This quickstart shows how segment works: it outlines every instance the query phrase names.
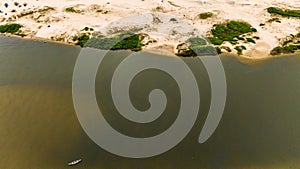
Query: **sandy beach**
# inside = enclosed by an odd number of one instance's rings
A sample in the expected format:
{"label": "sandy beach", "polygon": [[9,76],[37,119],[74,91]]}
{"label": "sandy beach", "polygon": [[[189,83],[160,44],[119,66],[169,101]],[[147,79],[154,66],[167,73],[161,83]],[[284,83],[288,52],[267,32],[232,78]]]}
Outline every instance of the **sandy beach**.
{"label": "sandy beach", "polygon": [[[295,34],[300,31],[299,19],[295,18],[284,18],[279,16],[280,22],[268,22],[272,17],[265,9],[272,6],[288,9],[300,9],[300,1],[294,0],[274,0],[270,1],[264,0],[242,0],[238,1],[230,0],[172,0],[168,1],[164,0],[132,0],[128,1],[114,0],[91,0],[89,1],[79,0],[7,0],[0,3],[0,24],[15,23],[23,25],[22,32],[27,35],[26,38],[39,38],[52,40],[70,44],[74,43],[72,39],[76,35],[83,32],[85,27],[90,28],[90,33],[99,32],[106,34],[114,30],[119,26],[119,29],[124,29],[124,23],[120,24],[115,27],[106,26],[124,17],[158,12],[177,17],[190,24],[191,28],[196,28],[204,36],[208,36],[213,25],[230,20],[234,20],[245,21],[251,24],[258,31],[252,35],[261,38],[254,43],[247,43],[243,44],[248,49],[244,51],[243,56],[254,58],[261,58],[270,57],[269,53],[275,47],[279,45],[282,40],[291,34]],[[147,24],[153,29],[145,28],[138,31],[148,34],[151,37],[152,43],[144,47],[145,49],[165,46],[166,50],[172,50],[180,43],[187,34],[191,33],[187,28],[174,25],[170,28],[166,28],[166,25],[170,25],[170,19],[159,18],[160,23],[155,26],[151,25],[146,19],[138,23],[138,27]],[[203,12],[211,12],[213,16],[206,19],[199,19],[197,15]],[[180,36],[172,37],[175,29]],[[228,47],[233,48],[232,44],[227,44]],[[164,36],[156,32],[163,32]]]}

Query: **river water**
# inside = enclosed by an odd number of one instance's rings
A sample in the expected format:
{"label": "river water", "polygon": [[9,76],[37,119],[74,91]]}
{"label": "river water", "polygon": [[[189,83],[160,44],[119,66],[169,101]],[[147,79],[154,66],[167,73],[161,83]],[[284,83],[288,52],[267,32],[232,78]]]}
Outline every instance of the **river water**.
{"label": "river water", "polygon": [[[72,76],[74,67],[80,48],[72,46],[6,37],[0,37],[0,168],[12,169],[23,168],[39,169],[62,168],[67,168],[67,162],[81,157],[84,161],[74,168],[121,169],[186,169],[255,168],[283,168],[296,169],[300,167],[300,55],[283,56],[264,60],[254,60],[242,59],[235,56],[222,56],[221,59],[226,73],[228,92],[225,110],[221,121],[217,129],[211,138],[203,144],[198,144],[198,138],[206,117],[210,104],[211,95],[208,75],[203,65],[196,64],[194,59],[188,58],[184,59],[191,69],[197,79],[201,96],[201,105],[198,118],[192,130],[182,142],[170,151],[154,157],[142,159],[133,159],[116,156],[104,150],[98,146],[87,136],[79,123],[74,109],[72,97]],[[155,88],[160,88],[165,92],[168,99],[168,103],[164,115],[152,123],[142,125],[127,121],[118,114],[111,97],[109,86],[113,72],[128,52],[114,52],[104,59],[101,67],[98,71],[96,82],[96,93],[98,104],[108,122],[118,131],[131,136],[146,137],[160,133],[169,127],[176,118],[180,103],[180,93],[174,79],[164,73],[155,70],[138,74],[131,85],[131,100],[136,109],[145,110],[150,107],[147,99],[149,92]]]}

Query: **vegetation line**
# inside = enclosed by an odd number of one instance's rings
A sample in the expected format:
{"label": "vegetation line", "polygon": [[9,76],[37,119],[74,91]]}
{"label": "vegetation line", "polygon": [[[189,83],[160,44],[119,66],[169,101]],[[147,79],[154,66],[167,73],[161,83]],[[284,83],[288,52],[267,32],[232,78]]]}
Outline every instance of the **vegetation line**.
{"label": "vegetation line", "polygon": [[271,7],[267,8],[267,11],[271,14],[276,14],[286,17],[295,17],[300,18],[300,10],[295,10],[283,9],[274,7]]}

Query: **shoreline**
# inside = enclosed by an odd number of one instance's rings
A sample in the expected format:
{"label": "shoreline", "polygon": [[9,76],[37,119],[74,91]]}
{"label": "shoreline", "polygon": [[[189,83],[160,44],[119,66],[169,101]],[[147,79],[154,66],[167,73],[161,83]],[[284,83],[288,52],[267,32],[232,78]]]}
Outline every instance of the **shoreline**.
{"label": "shoreline", "polygon": [[[233,56],[241,60],[252,60],[257,61],[268,60],[270,59],[283,57],[300,54],[300,51],[296,51],[295,53],[284,54],[276,55],[270,55],[263,57],[252,57],[244,55],[240,55],[233,53],[225,52],[217,55],[222,57]],[[22,37],[17,35],[2,33],[1,32],[0,37],[9,37],[31,41],[39,41],[45,43],[51,43],[63,45],[76,47],[81,48],[80,46],[73,43],[72,43],[57,41],[45,38],[37,37],[26,37],[28,36]],[[158,47],[143,49],[140,51],[138,52],[146,52],[156,54],[164,55],[165,56],[172,57],[185,58],[176,55],[170,51],[166,49],[161,48],[161,46],[158,46]],[[194,58],[192,57],[185,57],[188,58]]]}
{"label": "shoreline", "polygon": [[[296,0],[291,0],[287,2],[283,0],[264,1],[258,0],[244,0],[238,1],[226,0],[222,1],[216,0],[203,0],[199,1],[189,0],[172,0],[168,1],[164,0],[131,0],[126,2],[119,0],[106,0],[108,1],[96,0],[87,1],[79,0],[74,1],[64,0],[55,0],[51,1],[41,0],[13,0],[8,2],[8,7],[0,6],[0,17],[1,25],[15,23],[22,25],[21,32],[26,35],[24,39],[40,40],[48,42],[53,42],[68,45],[74,45],[73,37],[85,33],[90,33],[99,32],[104,35],[110,35],[110,32],[121,30],[141,29],[140,33],[146,33],[157,42],[147,45],[146,49],[150,48],[158,49],[166,47],[166,50],[173,50],[176,54],[176,46],[184,41],[181,39],[194,33],[191,27],[195,28],[205,37],[209,37],[212,29],[213,25],[223,23],[227,21],[245,21],[258,30],[250,36],[252,37],[257,36],[256,44],[240,40],[237,45],[227,42],[217,47],[229,47],[232,52],[228,52],[222,49],[225,54],[237,54],[235,47],[244,46],[243,54],[238,56],[250,59],[259,59],[277,57],[269,53],[275,47],[279,46],[287,37],[300,31],[299,18],[292,18],[269,14],[266,9],[273,6],[285,9],[296,9],[300,8],[300,3]],[[146,13],[161,13],[172,17],[162,17],[158,15],[152,18],[142,17],[139,21],[137,17],[131,20],[136,22],[125,22],[118,25],[113,23],[120,20],[123,22],[126,17],[140,15]],[[199,18],[199,14],[207,14],[211,14],[204,18]],[[184,23],[188,23],[190,27],[187,30]],[[14,5],[14,2],[19,2],[19,6]],[[84,31],[85,27],[91,30]],[[3,36],[14,36],[5,34]],[[22,4],[26,2],[26,6]],[[163,26],[170,26],[167,28]]]}

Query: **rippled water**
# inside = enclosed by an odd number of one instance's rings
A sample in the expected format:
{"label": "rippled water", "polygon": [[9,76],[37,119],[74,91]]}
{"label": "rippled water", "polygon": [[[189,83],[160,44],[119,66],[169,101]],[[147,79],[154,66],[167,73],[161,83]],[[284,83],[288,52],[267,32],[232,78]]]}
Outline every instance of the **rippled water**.
{"label": "rippled water", "polygon": [[[258,61],[239,59],[233,56],[225,56],[221,58],[225,69],[228,86],[228,96],[224,114],[220,124],[213,136],[205,144],[199,144],[197,141],[208,111],[210,102],[210,86],[207,73],[204,67],[193,59],[184,59],[197,78],[201,95],[201,106],[196,124],[186,138],[175,148],[161,155],[146,159],[129,159],[116,156],[105,151],[90,140],[81,127],[77,119],[72,100],[72,73],[80,48],[51,43],[45,43],[6,37],[0,37],[0,168],[67,168],[67,162],[81,157],[84,161],[74,168],[133,169],[179,169],[186,168],[190,169],[209,168],[217,169],[222,168],[299,168],[300,160],[300,106],[299,102],[300,94],[300,55],[287,56]],[[170,126],[176,118],[180,104],[180,93],[174,80],[168,75],[156,70],[141,73],[136,76],[130,87],[132,103],[137,109],[144,110],[150,107],[147,99],[150,91],[155,88],[160,88],[165,92],[168,98],[168,103],[164,115],[152,123],[144,125],[133,123],[121,117],[114,106],[110,93],[110,84],[112,73],[129,52],[112,52],[105,58],[98,71],[96,83],[96,93],[99,106],[108,122],[118,131],[131,136],[146,137],[160,133]]]}

